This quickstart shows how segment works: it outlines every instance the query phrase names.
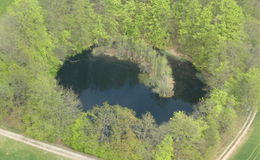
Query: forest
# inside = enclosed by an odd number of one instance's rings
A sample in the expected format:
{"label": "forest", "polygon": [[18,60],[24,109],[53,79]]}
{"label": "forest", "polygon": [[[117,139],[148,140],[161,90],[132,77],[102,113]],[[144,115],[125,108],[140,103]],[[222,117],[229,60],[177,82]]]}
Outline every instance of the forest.
{"label": "forest", "polygon": [[[23,133],[28,136],[39,140],[57,144],[62,144],[75,150],[108,160],[210,160],[215,158],[222,144],[233,135],[232,131],[237,127],[240,118],[260,109],[260,2],[256,0],[100,0],[14,0],[7,2],[0,0],[0,7],[0,124]],[[95,54],[112,51],[116,58],[136,63],[145,79],[143,83],[155,93],[162,97],[170,97],[174,95],[175,81],[167,57],[156,50],[165,50],[173,47],[186,56],[200,73],[200,77],[207,86],[207,93],[196,105],[194,110],[190,115],[183,112],[175,112],[169,121],[158,125],[154,118],[149,112],[137,118],[135,111],[119,105],[111,105],[106,102],[87,111],[84,110],[78,96],[70,89],[61,86],[56,78],[58,70],[67,59],[86,50],[94,48]]]}

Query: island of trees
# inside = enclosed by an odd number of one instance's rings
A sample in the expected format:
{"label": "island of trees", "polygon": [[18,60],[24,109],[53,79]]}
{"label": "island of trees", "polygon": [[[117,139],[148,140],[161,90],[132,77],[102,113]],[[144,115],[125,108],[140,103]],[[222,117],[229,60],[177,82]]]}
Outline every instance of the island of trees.
{"label": "island of trees", "polygon": [[[1,125],[17,130],[35,139],[63,144],[76,150],[110,160],[144,160],[211,160],[218,153],[220,146],[232,137],[232,132],[241,118],[246,116],[251,110],[259,110],[260,102],[260,55],[259,51],[260,17],[259,0],[108,0],[13,0],[0,16],[0,119]],[[208,94],[200,100],[192,114],[188,115],[183,112],[176,112],[168,122],[158,125],[151,114],[144,114],[141,118],[137,118],[133,110],[117,105],[110,105],[106,103],[87,111],[82,111],[82,106],[77,96],[70,89],[66,89],[59,85],[56,79],[56,74],[59,68],[67,58],[90,48],[96,48],[95,54],[109,52],[119,59],[132,61],[138,65],[143,77],[143,83],[162,97],[170,97],[174,95],[174,80],[166,56],[156,51],[177,47],[181,53],[189,58],[194,66],[201,72],[200,76],[208,86]]]}

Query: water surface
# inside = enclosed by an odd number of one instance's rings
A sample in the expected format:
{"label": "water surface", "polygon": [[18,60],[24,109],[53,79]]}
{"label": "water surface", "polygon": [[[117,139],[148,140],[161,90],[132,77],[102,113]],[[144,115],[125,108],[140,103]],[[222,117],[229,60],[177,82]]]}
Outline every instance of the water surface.
{"label": "water surface", "polygon": [[204,86],[202,82],[195,77],[196,71],[189,62],[181,62],[173,58],[169,58],[169,61],[173,69],[174,77],[176,82],[175,85],[175,95],[171,98],[161,98],[156,94],[152,93],[150,89],[141,84],[138,79],[139,70],[136,64],[126,61],[120,61],[113,57],[103,56],[92,56],[90,53],[86,52],[85,53],[77,55],[68,59],[61,68],[57,77],[62,85],[68,88],[72,88],[79,96],[86,110],[90,109],[96,105],[100,105],[104,102],[108,102],[110,104],[118,104],[134,110],[138,117],[147,112],[150,112],[158,123],[161,123],[168,120],[172,116],[175,111],[184,111],[188,113],[192,112],[194,106],[205,93],[202,89]]}

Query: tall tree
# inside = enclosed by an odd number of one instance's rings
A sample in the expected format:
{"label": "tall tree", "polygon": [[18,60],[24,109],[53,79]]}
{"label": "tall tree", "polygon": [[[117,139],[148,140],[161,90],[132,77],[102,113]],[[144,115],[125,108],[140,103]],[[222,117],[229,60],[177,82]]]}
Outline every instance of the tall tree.
{"label": "tall tree", "polygon": [[174,144],[174,155],[175,159],[183,159],[198,160],[202,159],[202,155],[200,149],[200,145],[204,136],[203,132],[207,127],[207,126],[203,121],[199,119],[195,119],[192,117],[186,115],[185,113],[181,112],[176,112],[169,122],[170,133],[168,133],[172,136]]}
{"label": "tall tree", "polygon": [[26,133],[38,139],[42,140],[46,139],[54,141],[55,140],[61,140],[66,137],[68,132],[68,127],[73,123],[74,119],[78,116],[80,104],[73,92],[63,90],[58,87],[54,79],[51,78],[50,75],[45,74],[41,74],[35,79],[30,81],[30,84],[28,88],[27,94],[28,98],[25,106],[24,105],[23,118],[24,128],[26,129]]}
{"label": "tall tree", "polygon": [[157,160],[170,160],[174,159],[173,154],[173,140],[171,136],[167,135],[160,144],[158,144],[156,148],[155,153],[154,159]]}
{"label": "tall tree", "polygon": [[144,39],[148,42],[153,46],[159,48],[163,48],[169,44],[170,36],[170,24],[169,26],[172,17],[172,13],[171,9],[170,2],[169,0],[150,0],[146,2],[146,7],[144,19],[145,25],[143,28],[142,32],[144,32]]}
{"label": "tall tree", "polygon": [[206,70],[209,65],[209,59],[217,56],[221,53],[224,43],[228,41],[239,41],[243,39],[244,35],[243,30],[243,26],[244,18],[242,10],[236,3],[234,0],[230,0],[212,1],[208,3],[203,9],[197,0],[195,0],[186,6],[182,3],[176,3],[175,6],[176,9],[183,7],[185,15],[177,12],[175,17],[177,18],[178,23],[180,40],[179,41],[184,52],[185,52],[191,56],[196,67]]}
{"label": "tall tree", "polygon": [[[23,55],[26,60],[24,61],[18,61],[18,63],[23,64],[27,64],[31,63],[35,66],[39,66],[39,68],[44,67],[48,67],[50,72],[55,72],[59,63],[56,57],[54,57],[52,51],[54,47],[53,45],[51,36],[48,34],[47,29],[45,25],[42,13],[42,9],[39,4],[37,0],[24,0],[26,1],[19,0],[15,0],[12,4],[8,10],[7,14],[8,18],[5,22],[4,32],[1,36],[2,38],[6,38],[9,44],[4,43],[0,49],[7,55],[13,56],[18,53],[19,57]],[[11,33],[12,31],[16,38],[11,38],[5,33]],[[13,52],[7,49],[12,47],[16,48],[17,52],[11,53]]]}

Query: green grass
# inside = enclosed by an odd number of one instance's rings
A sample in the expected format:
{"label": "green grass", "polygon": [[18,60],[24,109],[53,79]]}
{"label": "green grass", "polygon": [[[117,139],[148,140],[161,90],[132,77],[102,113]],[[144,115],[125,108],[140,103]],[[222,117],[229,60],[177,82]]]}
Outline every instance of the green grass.
{"label": "green grass", "polygon": [[260,160],[260,112],[258,112],[251,128],[250,134],[246,141],[241,147],[238,151],[231,159],[232,160]]}
{"label": "green grass", "polygon": [[0,16],[4,13],[5,13],[7,8],[13,1],[14,0],[0,0]]}
{"label": "green grass", "polygon": [[65,160],[65,158],[57,156],[48,152],[41,150],[38,149],[28,145],[18,142],[2,136],[0,136],[0,160]]}

